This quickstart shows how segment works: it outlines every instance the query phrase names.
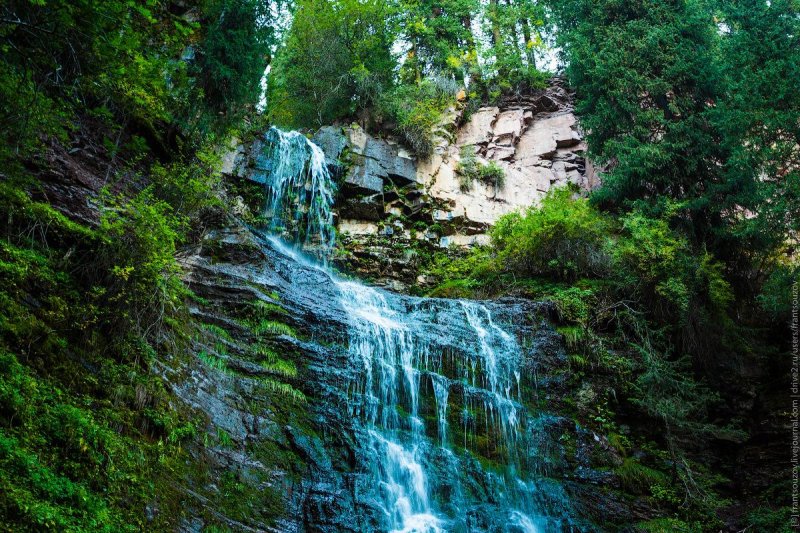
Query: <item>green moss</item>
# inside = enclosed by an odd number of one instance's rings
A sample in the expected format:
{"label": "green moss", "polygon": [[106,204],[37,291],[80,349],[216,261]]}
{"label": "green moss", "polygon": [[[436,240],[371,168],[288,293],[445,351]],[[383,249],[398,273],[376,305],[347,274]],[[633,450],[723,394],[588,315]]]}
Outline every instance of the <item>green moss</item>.
{"label": "green moss", "polygon": [[232,374],[232,372],[228,369],[227,364],[225,359],[217,355],[208,353],[204,351],[197,352],[197,357],[205,364],[211,368],[215,369],[224,373]]}
{"label": "green moss", "polygon": [[[115,405],[62,390],[47,380],[35,376],[11,354],[0,351],[0,417],[12,423],[0,431],[0,503],[5,523],[16,530],[136,531],[146,526],[142,511],[149,502],[159,505],[162,511],[148,527],[170,527],[180,515],[180,509],[174,506],[181,500],[174,480],[187,475],[182,445],[196,436],[194,423],[169,410],[166,404],[151,395],[165,393],[144,383],[136,384],[136,391],[117,391],[120,403]],[[131,425],[137,419],[146,421],[150,438],[140,434],[125,435],[112,430],[119,424]],[[126,394],[134,401],[144,399],[145,407],[127,403]]]}
{"label": "green moss", "polygon": [[662,472],[646,466],[634,459],[630,458],[626,458],[621,466],[616,468],[615,472],[625,490],[637,494],[649,494],[653,486],[664,486],[668,484],[667,476]]}
{"label": "green moss", "polygon": [[268,524],[274,523],[274,519],[284,512],[283,498],[279,492],[273,487],[245,479],[240,473],[228,471],[221,476],[218,488],[219,493],[215,499],[220,504],[220,508],[224,515],[237,521],[246,523],[255,520]]}
{"label": "green moss", "polygon": [[275,315],[286,315],[287,311],[279,304],[262,300],[257,300],[252,303],[253,316],[257,318],[269,318]]}
{"label": "green moss", "polygon": [[574,350],[582,346],[581,342],[586,338],[586,331],[580,326],[560,326],[556,329],[563,337],[568,349]]}

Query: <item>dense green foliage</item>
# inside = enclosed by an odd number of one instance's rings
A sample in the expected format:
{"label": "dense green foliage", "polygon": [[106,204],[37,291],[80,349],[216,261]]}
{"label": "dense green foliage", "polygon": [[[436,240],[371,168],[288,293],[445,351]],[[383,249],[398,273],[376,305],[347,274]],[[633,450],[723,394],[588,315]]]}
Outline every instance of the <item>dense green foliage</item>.
{"label": "dense green foliage", "polygon": [[395,125],[395,129],[402,139],[422,157],[428,157],[433,153],[434,145],[433,132],[443,112],[452,102],[454,95],[453,88],[447,84],[442,85],[430,80],[423,80],[419,84],[407,85],[401,85],[390,90],[380,97],[379,104],[379,114],[383,114]]}
{"label": "dense green foliage", "polygon": [[155,353],[145,340],[179,313],[182,288],[175,277],[173,229],[158,205],[146,206],[139,197],[126,210],[144,209],[130,220],[120,211],[93,230],[70,221],[46,204],[31,201],[26,194],[3,183],[1,196],[9,217],[3,227],[0,305],[0,386],[2,430],[0,457],[3,492],[0,507],[4,523],[13,530],[136,530],[143,526],[145,504],[169,507],[177,504],[172,478],[183,473],[181,441],[195,432],[192,418],[167,409],[168,396],[161,381],[145,372]]}
{"label": "dense green foliage", "polygon": [[751,1],[595,2],[577,0],[555,4],[569,80],[578,88],[578,112],[587,131],[591,156],[609,166],[602,189],[593,198],[603,207],[625,211],[635,204],[650,215],[669,217],[673,227],[679,226],[693,244],[703,244],[721,259],[731,263],[733,274],[742,278],[737,289],[751,290],[762,282],[764,273],[775,267],[775,254],[797,230],[800,180],[800,95],[794,82],[800,74],[800,23],[797,4],[791,0],[772,2]]}
{"label": "dense green foliage", "polygon": [[[179,404],[154,366],[186,356],[190,342],[201,342],[184,303],[191,295],[181,280],[176,255],[180,247],[198,237],[210,215],[220,211],[217,147],[257,102],[272,32],[267,19],[269,3],[220,0],[185,2],[146,0],[131,2],[52,1],[6,2],[0,10],[0,209],[4,214],[0,226],[0,531],[125,531],[176,529],[186,507],[184,486],[204,482],[204,465],[189,457],[188,448],[202,448],[204,419]],[[266,389],[291,396],[297,394],[280,380],[294,370],[281,359],[264,350],[259,356],[276,379],[265,380]],[[70,219],[49,203],[54,194],[47,184],[67,172],[88,187],[58,196],[58,206],[78,218]],[[245,492],[237,481],[230,490],[243,499]]]}
{"label": "dense green foliage", "polygon": [[395,0],[388,2],[340,0],[301,0],[296,4],[291,25],[283,47],[279,49],[269,80],[269,112],[275,123],[295,127],[311,127],[351,118],[359,119],[364,126],[378,125],[395,131],[422,157],[430,156],[433,131],[444,110],[455,103],[457,94],[469,83],[471,97],[477,102],[499,97],[502,93],[540,85],[545,77],[535,67],[535,51],[541,47],[542,6],[530,0],[482,3],[472,0],[450,0],[442,2]]}
{"label": "dense green foliage", "polygon": [[283,48],[277,57],[270,76],[269,109],[274,122],[290,126],[327,124],[343,116],[352,115],[370,105],[390,85],[392,68],[390,23],[392,19],[392,7],[379,0],[366,1],[301,0],[297,4],[292,25]]}
{"label": "dense green foliage", "polygon": [[[539,207],[503,217],[491,231],[492,246],[474,251],[463,260],[441,260],[431,271],[441,282],[433,295],[467,297],[515,293],[554,302],[575,370],[576,417],[583,423],[613,435],[620,432],[614,411],[655,421],[665,432],[659,435],[647,429],[638,435],[638,446],[647,446],[646,437],[662,442],[664,451],[650,450],[658,470],[654,473],[628,459],[619,475],[630,491],[640,485],[654,499],[671,494],[664,503],[680,511],[681,518],[698,530],[719,527],[714,514],[726,502],[717,495],[723,483],[691,461],[691,457],[717,439],[741,442],[746,432],[736,419],[718,418],[731,391],[721,388],[715,378],[733,372],[748,360],[765,361],[773,349],[765,339],[738,324],[730,313],[734,297],[731,283],[726,279],[724,265],[707,252],[698,253],[687,237],[669,227],[668,221],[649,217],[638,209],[617,218],[602,212],[566,188],[550,192]],[[657,484],[665,492],[660,495],[649,489]],[[640,480],[627,478],[634,475],[645,476]]]}
{"label": "dense green foliage", "polygon": [[256,1],[240,2],[217,0],[180,5],[158,0],[95,3],[90,1],[14,2],[4,4],[1,28],[2,44],[0,131],[4,161],[33,153],[43,135],[54,135],[63,139],[75,127],[74,112],[94,110],[100,116],[109,117],[145,138],[152,150],[163,157],[168,149],[176,146],[177,136],[194,136],[191,142],[199,142],[208,131],[223,131],[243,107],[252,106],[266,62],[265,51],[271,33],[264,17],[266,5]]}

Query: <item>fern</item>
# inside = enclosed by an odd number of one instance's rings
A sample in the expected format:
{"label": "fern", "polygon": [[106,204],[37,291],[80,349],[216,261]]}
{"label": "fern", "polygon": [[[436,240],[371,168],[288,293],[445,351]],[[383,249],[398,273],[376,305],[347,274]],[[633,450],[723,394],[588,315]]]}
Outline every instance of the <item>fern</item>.
{"label": "fern", "polygon": [[210,334],[228,341],[233,341],[232,337],[228,331],[221,327],[213,324],[204,323],[200,324],[200,328]]}
{"label": "fern", "polygon": [[258,318],[267,318],[275,314],[285,315],[288,311],[278,304],[262,300],[257,300],[252,303],[253,314]]}
{"label": "fern", "polygon": [[639,494],[647,494],[651,487],[661,485],[668,485],[668,478],[664,473],[646,466],[631,458],[627,458],[620,467],[617,468],[615,472],[619,478],[622,485],[628,491]]}
{"label": "fern", "polygon": [[217,439],[221,447],[225,448],[229,448],[233,447],[233,442],[231,437],[229,433],[225,429],[221,428],[217,428]]}
{"label": "fern", "polygon": [[251,354],[257,359],[263,362],[271,363],[279,359],[278,354],[271,347],[264,344],[256,344],[250,347]]}
{"label": "fern", "polygon": [[290,385],[270,378],[263,378],[260,380],[269,392],[300,402],[306,402],[306,398],[304,394]]}
{"label": "fern", "polygon": [[268,320],[262,320],[252,329],[256,335],[270,334],[268,335],[287,335],[293,337],[297,337],[295,330],[290,326],[280,322]]}
{"label": "fern", "polygon": [[200,360],[208,366],[214,369],[222,372],[227,374],[231,374],[233,372],[227,367],[227,363],[224,359],[212,354],[210,354],[204,351],[200,351],[197,355]]}
{"label": "fern", "polygon": [[261,367],[268,372],[285,377],[292,378],[297,377],[297,370],[294,364],[288,361],[282,360],[278,360],[272,363],[262,362]]}
{"label": "fern", "polygon": [[569,354],[569,360],[570,364],[582,369],[583,368],[589,368],[590,364],[587,358],[579,354]]}
{"label": "fern", "polygon": [[586,333],[581,326],[563,326],[556,329],[563,337],[568,348],[575,350],[579,349],[583,347],[582,342],[586,337]]}

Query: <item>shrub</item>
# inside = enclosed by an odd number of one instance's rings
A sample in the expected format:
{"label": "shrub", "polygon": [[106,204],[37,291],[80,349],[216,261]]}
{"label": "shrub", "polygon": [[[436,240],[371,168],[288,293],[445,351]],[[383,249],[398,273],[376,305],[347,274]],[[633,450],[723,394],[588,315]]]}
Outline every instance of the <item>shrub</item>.
{"label": "shrub", "polygon": [[461,147],[460,154],[460,160],[456,167],[456,171],[458,178],[461,192],[467,192],[472,188],[472,184],[479,174],[479,168],[475,148],[472,144]]}
{"label": "shrub", "polygon": [[454,100],[455,95],[444,91],[441,87],[428,80],[424,80],[417,84],[399,86],[385,94],[379,103],[381,114],[395,124],[396,131],[406,144],[414,150],[419,157],[425,159],[432,155],[434,148],[434,129],[441,119],[443,112]]}
{"label": "shrub", "polygon": [[175,259],[176,247],[184,221],[174,216],[170,205],[154,198],[150,189],[146,189],[125,203],[123,199],[107,197],[98,231],[101,241],[97,254],[95,279],[89,278],[97,284],[99,299],[109,311],[106,317],[108,324],[117,332],[134,332],[144,336],[159,332],[166,318],[175,314],[183,307],[183,300],[187,292],[180,278],[180,269]]}
{"label": "shrub", "polygon": [[497,190],[503,188],[505,180],[505,171],[498,163],[491,161],[485,165],[481,165],[478,161],[474,145],[466,145],[461,148],[460,153],[460,159],[456,168],[460,189],[464,193],[471,189],[473,181],[477,179],[494,186]]}
{"label": "shrub", "polygon": [[479,178],[486,183],[493,185],[497,189],[503,189],[505,182],[505,171],[499,164],[491,160],[487,165],[480,167],[479,172]]}
{"label": "shrub", "polygon": [[574,280],[582,276],[597,276],[607,272],[609,259],[604,249],[604,244],[609,235],[611,227],[606,218],[591,208],[586,198],[573,199],[571,190],[563,188],[550,191],[542,201],[541,206],[529,208],[524,214],[514,213],[501,218],[491,232],[492,241],[497,250],[499,263],[506,269],[523,275],[544,275],[563,280]]}
{"label": "shrub", "polygon": [[659,320],[676,321],[685,324],[689,320],[691,309],[704,304],[711,313],[723,314],[733,297],[729,283],[723,278],[722,265],[707,253],[696,254],[686,239],[673,231],[665,220],[650,218],[635,211],[622,219],[622,236],[608,249],[613,256],[618,284],[634,297],[641,301]]}
{"label": "shrub", "polygon": [[792,512],[791,507],[787,506],[773,509],[765,504],[752,511],[748,516],[747,520],[750,528],[756,531],[771,531],[777,533],[789,533],[795,530],[792,526]]}

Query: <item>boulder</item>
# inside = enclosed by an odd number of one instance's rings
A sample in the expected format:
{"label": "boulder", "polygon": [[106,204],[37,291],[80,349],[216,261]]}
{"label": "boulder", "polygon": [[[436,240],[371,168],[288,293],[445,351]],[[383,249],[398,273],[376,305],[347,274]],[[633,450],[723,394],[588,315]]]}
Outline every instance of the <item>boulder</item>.
{"label": "boulder", "polygon": [[513,146],[497,146],[491,143],[487,149],[486,156],[487,159],[499,161],[507,161],[513,159],[515,154],[515,150]]}
{"label": "boulder", "polygon": [[557,144],[549,124],[543,121],[535,121],[531,127],[522,135],[519,142],[516,147],[515,158],[518,162],[530,162],[536,159],[550,159],[556,154]]}
{"label": "boulder", "polygon": [[416,182],[417,178],[417,174],[415,162],[414,160],[397,155],[391,159],[392,164],[386,167],[387,172],[390,178],[394,182],[398,185],[403,186]]}
{"label": "boulder", "polygon": [[383,179],[389,177],[384,168],[372,159],[364,159],[362,164],[352,167],[346,175],[344,179],[344,189],[347,194],[373,194],[382,193],[384,184]]}
{"label": "boulder", "polygon": [[576,122],[575,116],[570,112],[562,112],[534,121],[532,125],[521,137],[516,150],[516,160],[521,161],[528,161],[533,158],[552,159],[557,153],[559,148],[566,148],[575,146],[581,143],[581,136],[573,127]]}
{"label": "boulder", "polygon": [[347,144],[348,140],[342,132],[341,128],[333,126],[324,126],[315,133],[311,141],[321,148],[325,154],[327,163],[332,166],[338,164],[339,158]]}
{"label": "boulder", "polygon": [[384,215],[384,203],[382,194],[375,194],[370,196],[358,197],[348,197],[343,199],[338,207],[340,218],[375,222],[382,219]]}

